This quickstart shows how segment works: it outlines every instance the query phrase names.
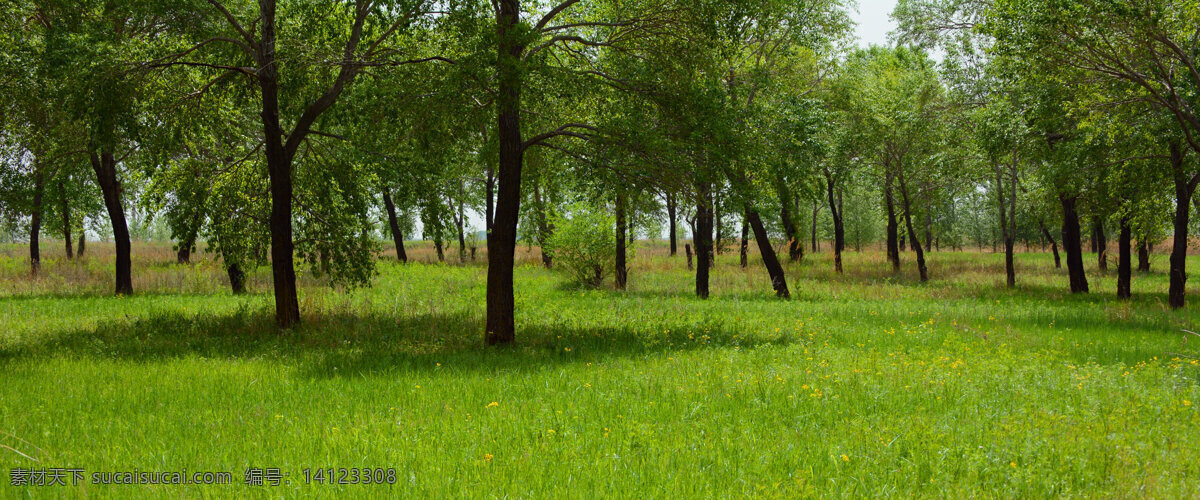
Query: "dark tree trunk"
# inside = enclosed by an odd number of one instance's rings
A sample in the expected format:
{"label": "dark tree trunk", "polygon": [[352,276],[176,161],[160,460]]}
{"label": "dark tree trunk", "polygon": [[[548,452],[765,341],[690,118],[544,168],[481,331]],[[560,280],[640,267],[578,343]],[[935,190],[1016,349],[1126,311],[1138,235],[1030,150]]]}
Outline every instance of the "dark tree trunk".
{"label": "dark tree trunk", "polygon": [[843,274],[842,254],[845,244],[845,234],[839,197],[835,198],[835,183],[831,174],[827,171],[825,172],[828,202],[834,227],[834,241],[835,269],[838,274]]}
{"label": "dark tree trunk", "polygon": [[1059,197],[1063,210],[1064,217],[1062,231],[1063,246],[1067,256],[1067,263],[1070,285],[1071,293],[1085,293],[1089,291],[1082,260],[1081,233],[1078,214],[1076,210],[1077,196],[1067,196],[1060,194]]}
{"label": "dark tree trunk", "polygon": [[1173,309],[1182,308],[1186,302],[1185,294],[1186,270],[1186,258],[1188,242],[1188,227],[1191,205],[1191,198],[1195,190],[1198,176],[1187,177],[1183,170],[1184,153],[1178,143],[1170,143],[1170,158],[1174,179],[1176,199],[1176,211],[1174,221],[1173,247],[1170,257],[1170,265],[1169,306]]}
{"label": "dark tree trunk", "polygon": [[115,292],[119,294],[133,294],[131,275],[131,245],[130,236],[121,200],[121,186],[116,174],[116,161],[111,151],[105,150],[98,155],[92,152],[90,159],[98,180],[112,227],[116,251],[115,271],[116,275]]}
{"label": "dark tree trunk", "polygon": [[390,190],[387,188],[382,189],[383,199],[388,216],[390,229],[398,260],[402,263],[407,263],[408,259],[404,245],[404,239],[399,224],[395,205],[390,195]]}
{"label": "dark tree trunk", "polygon": [[[294,264],[294,250],[292,220],[293,200],[292,158],[284,144],[284,132],[280,124],[279,83],[278,67],[275,58],[276,29],[275,24],[275,1],[260,0],[261,28],[261,40],[258,50],[258,57],[261,68],[258,72],[262,110],[261,117],[264,129],[265,154],[270,184],[271,209],[270,216],[272,278],[276,313],[276,324],[281,328],[290,328],[299,324],[300,318]],[[297,130],[292,135],[308,132]]]}
{"label": "dark tree trunk", "polygon": [[444,249],[444,244],[439,232],[439,235],[434,238],[434,242],[437,256],[439,262],[445,262]]}
{"label": "dark tree trunk", "polygon": [[81,222],[80,230],[78,240],[76,255],[77,258],[83,258],[86,248],[86,230]]}
{"label": "dark tree trunk", "polygon": [[227,275],[229,280],[232,293],[236,295],[244,294],[246,292],[245,277],[245,273],[238,264],[234,263],[226,266]]}
{"label": "dark tree trunk", "polygon": [[687,267],[689,271],[694,269],[693,260],[693,255],[692,248],[690,244],[685,244],[685,250],[687,261]]}
{"label": "dark tree trunk", "polygon": [[669,256],[675,256],[677,252],[677,226],[676,201],[673,195],[668,194],[666,197],[666,201],[669,221],[668,220]]}
{"label": "dark tree trunk", "polygon": [[1139,239],[1138,254],[1138,272],[1147,272],[1151,271],[1149,246],[1146,241]]}
{"label": "dark tree trunk", "polygon": [[1117,292],[1118,298],[1125,299],[1131,298],[1131,273],[1132,269],[1131,254],[1131,247],[1132,233],[1127,217],[1121,221],[1118,243],[1119,255],[1118,271]]}
{"label": "dark tree trunk", "polygon": [[186,264],[190,263],[190,257],[195,246],[202,221],[202,212],[198,209],[194,212],[191,224],[187,229],[183,237],[181,238],[177,252],[177,264]]}
{"label": "dark tree trunk", "polygon": [[486,185],[485,234],[490,236],[491,231],[494,223],[495,201],[495,193],[496,181],[493,168],[489,167],[487,171]]}
{"label": "dark tree trunk", "polygon": [[628,200],[627,194],[622,190],[617,195],[616,199],[615,216],[616,222],[615,233],[616,252],[615,259],[615,285],[618,290],[625,290],[627,282],[626,253],[626,236],[627,220],[626,216]]}
{"label": "dark tree trunk", "polygon": [[902,169],[898,176],[902,197],[906,227],[912,248],[915,252],[919,271],[920,281],[924,282],[928,281],[928,272],[921,243],[913,227],[911,213],[911,205],[904,175]]}
{"label": "dark tree trunk", "polygon": [[1057,243],[1047,228],[1042,220],[1039,220],[1039,227],[1041,230],[1045,239],[1049,241],[1053,255],[1056,269],[1061,269],[1061,261]]}
{"label": "dark tree trunk", "polygon": [[514,260],[520,204],[520,187],[524,148],[520,120],[522,79],[520,61],[524,47],[521,39],[524,35],[519,25],[521,11],[518,0],[498,0],[497,21],[498,46],[497,77],[497,128],[499,148],[498,175],[498,194],[491,237],[488,238],[489,261],[486,298],[487,302],[485,336],[487,345],[508,344],[515,340]]}
{"label": "dark tree trunk", "polygon": [[723,223],[721,215],[720,193],[713,193],[710,214],[710,219],[714,226],[715,236],[713,240],[713,244],[710,248],[710,267],[715,266],[715,256],[721,254],[724,248],[725,235],[723,233]]}
{"label": "dark tree trunk", "polygon": [[899,271],[900,266],[898,236],[898,225],[895,212],[895,203],[892,191],[893,178],[892,174],[887,174],[885,181],[885,203],[887,215],[886,236],[886,248],[887,258],[890,263],[894,272]]}
{"label": "dark tree trunk", "polygon": [[[1014,241],[1015,223],[1015,207],[1010,214],[1010,203],[1015,204],[1015,193],[1006,201],[1006,196],[1003,176],[999,165],[992,165],[995,170],[997,199],[999,208],[1000,223],[1005,250],[1006,287],[1011,288],[1015,287]],[[1015,188],[1015,183],[1010,178],[1010,188]]]}
{"label": "dark tree trunk", "polygon": [[459,188],[459,193],[457,210],[456,225],[459,248],[459,263],[466,263],[467,254],[465,238],[465,216],[464,199],[465,195],[464,188],[460,179]]}
{"label": "dark tree trunk", "polygon": [[1096,217],[1094,221],[1094,229],[1093,233],[1096,239],[1096,250],[1098,258],[1098,266],[1099,270],[1108,270],[1107,259],[1107,238],[1104,231],[1103,220],[1101,217]]}
{"label": "dark tree trunk", "polygon": [[68,260],[73,259],[74,255],[74,251],[72,243],[72,234],[71,215],[69,203],[63,183],[60,181],[58,185],[60,196],[60,210],[62,217],[63,235],[65,246],[65,252]]}
{"label": "dark tree trunk", "polygon": [[39,243],[43,206],[44,188],[44,175],[40,166],[35,166],[35,176],[34,174],[35,185],[31,215],[29,251],[31,275],[37,275],[40,269],[40,247]]}
{"label": "dark tree trunk", "polygon": [[811,251],[815,253],[819,251],[819,241],[817,231],[818,216],[821,207],[819,202],[814,201],[811,220],[811,229],[810,233],[811,239],[810,244]]}
{"label": "dark tree trunk", "polygon": [[790,298],[790,293],[786,281],[786,277],[774,249],[771,245],[765,228],[757,211],[747,208],[746,217],[753,231],[762,259],[771,279],[773,289],[778,297],[786,299]]}
{"label": "dark tree trunk", "polygon": [[695,293],[702,298],[709,298],[709,279],[710,269],[713,264],[713,235],[714,215],[712,210],[713,202],[713,196],[711,190],[711,184],[701,182],[697,191],[698,197],[696,215],[696,229],[693,239],[695,245],[697,265],[696,270]]}
{"label": "dark tree trunk", "polygon": [[743,219],[741,227],[741,234],[739,251],[740,259],[740,266],[744,269],[748,267],[748,219],[749,215],[748,212],[743,214]]}
{"label": "dark tree trunk", "polygon": [[803,244],[800,238],[799,228],[795,219],[792,213],[792,209],[795,205],[790,191],[781,176],[777,180],[777,189],[780,200],[781,212],[781,221],[783,229],[788,240],[788,247],[789,261],[794,262],[803,259]]}
{"label": "dark tree trunk", "polygon": [[553,229],[549,223],[546,211],[545,200],[542,195],[540,187],[540,183],[536,178],[533,186],[534,192],[534,201],[535,205],[538,229],[538,238],[541,249],[541,255],[543,266],[547,269],[552,268],[553,262],[552,254],[546,249],[548,238],[553,234]]}

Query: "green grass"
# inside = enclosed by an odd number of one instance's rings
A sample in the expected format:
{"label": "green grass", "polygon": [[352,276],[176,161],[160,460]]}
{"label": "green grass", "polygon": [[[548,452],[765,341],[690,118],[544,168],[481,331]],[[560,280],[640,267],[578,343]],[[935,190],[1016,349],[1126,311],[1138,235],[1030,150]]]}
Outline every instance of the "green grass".
{"label": "green grass", "polygon": [[[1135,300],[1123,304],[1114,297],[1115,275],[1088,270],[1093,294],[1070,296],[1065,275],[1046,254],[1019,254],[1018,289],[1003,289],[1003,255],[935,252],[930,257],[931,283],[917,284],[908,253],[903,274],[892,277],[878,252],[846,255],[847,276],[833,276],[828,253],[788,268],[793,301],[775,300],[762,267],[737,268],[735,255],[721,256],[710,300],[696,299],[682,256],[668,260],[657,247],[639,250],[627,292],[573,289],[561,275],[528,264],[517,271],[517,346],[499,349],[481,346],[485,277],[483,265],[382,264],[373,288],[333,291],[306,277],[302,295],[303,327],[278,335],[272,328],[268,275],[261,269],[250,281],[255,294],[236,298],[224,290],[218,265],[174,266],[162,248],[136,247],[134,297],[107,296],[109,264],[98,244],[84,264],[47,259],[47,276],[31,281],[22,265],[20,246],[0,251],[0,467],[81,467],[89,471],[232,471],[233,486],[84,486],[25,489],[0,482],[0,496],[177,497],[415,496],[420,497],[626,497],[801,496],[1200,497],[1200,365],[1200,336],[1186,341],[1179,329],[1200,327],[1198,306],[1166,310],[1166,256],[1156,256],[1154,273],[1134,275]],[[303,467],[395,467],[398,479],[393,486],[304,485]],[[247,466],[282,468],[291,484],[255,487],[240,484]]]}

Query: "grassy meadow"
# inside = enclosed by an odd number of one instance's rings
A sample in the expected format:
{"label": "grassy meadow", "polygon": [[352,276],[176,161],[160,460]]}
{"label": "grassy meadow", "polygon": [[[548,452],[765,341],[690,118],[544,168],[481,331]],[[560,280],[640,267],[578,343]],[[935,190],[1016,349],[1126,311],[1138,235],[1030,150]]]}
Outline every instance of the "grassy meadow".
{"label": "grassy meadow", "polygon": [[[642,498],[729,497],[1200,497],[1200,338],[1180,331],[1200,329],[1200,287],[1189,288],[1191,305],[1179,312],[1166,309],[1166,255],[1154,255],[1154,272],[1133,276],[1134,301],[1115,300],[1116,264],[1097,272],[1094,254],[1085,254],[1092,294],[1072,296],[1048,253],[1019,253],[1016,290],[1004,289],[1003,253],[935,252],[929,255],[931,283],[917,282],[913,254],[904,254],[904,273],[892,276],[881,252],[846,253],[844,277],[832,274],[832,255],[818,252],[787,268],[793,300],[777,301],[758,261],[743,271],[733,250],[719,257],[709,301],[696,299],[683,255],[669,259],[661,243],[638,242],[627,291],[579,290],[522,246],[517,276],[517,346],[497,349],[481,345],[486,269],[482,259],[465,265],[381,262],[372,288],[333,290],[309,275],[301,278],[302,327],[285,333],[274,331],[268,269],[252,274],[249,296],[230,295],[220,264],[205,259],[180,267],[166,244],[134,244],[134,296],[111,296],[111,249],[92,242],[83,261],[66,261],[55,243],[47,241],[43,276],[29,278],[24,245],[0,246],[0,471],[20,467],[77,467],[92,471],[229,471],[232,485],[14,487],[0,476],[0,497],[436,497]],[[330,467],[395,468],[394,485],[306,484],[302,470]],[[278,487],[242,485],[247,467],[275,467],[288,474]],[[419,245],[415,260],[431,261],[429,245]]]}

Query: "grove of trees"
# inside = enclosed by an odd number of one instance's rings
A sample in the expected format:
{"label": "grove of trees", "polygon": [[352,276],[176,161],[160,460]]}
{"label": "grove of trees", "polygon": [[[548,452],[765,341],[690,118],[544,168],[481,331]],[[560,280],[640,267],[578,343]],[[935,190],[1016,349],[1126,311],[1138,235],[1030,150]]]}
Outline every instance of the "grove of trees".
{"label": "grove of trees", "polygon": [[[390,241],[401,264],[410,261],[404,242],[419,237],[433,241],[440,261],[487,260],[485,342],[504,345],[516,339],[514,259],[521,240],[540,246],[544,267],[566,267],[581,283],[624,288],[639,278],[629,272],[632,240],[666,236],[672,258],[694,259],[695,295],[708,298],[715,254],[756,249],[763,265],[762,288],[789,299],[788,268],[814,252],[833,252],[834,273],[846,272],[842,254],[881,246],[893,273],[912,266],[921,282],[936,278],[929,265],[941,250],[988,249],[1005,253],[1006,286],[1018,287],[1019,247],[1062,253],[1070,292],[1090,291],[1083,261],[1092,253],[1100,270],[1117,265],[1117,297],[1128,300],[1135,269],[1148,272],[1154,248],[1169,248],[1170,307],[1185,307],[1186,261],[1200,171],[1200,6],[1193,0],[901,0],[893,16],[900,23],[892,45],[858,48],[852,39],[851,2],[841,0],[13,0],[0,8],[0,237],[29,244],[29,273],[39,275],[43,239],[62,240],[67,259],[84,256],[89,237],[115,243],[114,293],[134,294],[130,214],[156,218],[168,226],[180,266],[202,251],[223,263],[232,293],[246,293],[248,273],[270,265],[276,323],[283,332],[302,321],[296,273],[308,272],[337,286],[370,286],[383,241]],[[476,233],[486,241],[486,254],[477,256]]]}

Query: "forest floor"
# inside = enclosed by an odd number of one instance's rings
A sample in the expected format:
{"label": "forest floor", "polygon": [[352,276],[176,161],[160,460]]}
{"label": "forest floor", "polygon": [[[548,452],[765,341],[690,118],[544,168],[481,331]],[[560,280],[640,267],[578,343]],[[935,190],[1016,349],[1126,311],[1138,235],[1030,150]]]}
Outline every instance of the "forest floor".
{"label": "forest floor", "polygon": [[[792,301],[775,300],[760,264],[742,270],[733,251],[719,257],[710,300],[696,299],[683,255],[668,259],[660,244],[639,243],[627,291],[576,289],[561,274],[539,268],[528,254],[517,272],[517,345],[501,349],[482,347],[485,266],[381,262],[372,288],[333,290],[311,277],[302,278],[303,326],[282,334],[273,330],[268,270],[256,271],[246,297],[228,294],[219,264],[207,261],[180,267],[166,245],[135,244],[134,296],[111,297],[111,249],[94,243],[82,263],[46,256],[42,278],[30,279],[21,245],[0,246],[0,470],[81,467],[88,476],[76,486],[16,487],[0,476],[0,497],[283,497],[312,496],[638,498],[765,496],[1199,497],[1200,493],[1200,339],[1181,332],[1200,329],[1200,288],[1189,289],[1191,305],[1180,311],[1166,310],[1166,255],[1154,255],[1154,272],[1134,275],[1132,302],[1115,299],[1115,258],[1108,272],[1097,272],[1095,254],[1085,254],[1092,294],[1071,296],[1065,275],[1046,253],[1018,254],[1018,288],[1004,289],[1003,254],[933,252],[929,257],[932,282],[917,283],[912,254],[904,254],[904,272],[893,277],[880,252],[846,253],[846,276],[833,275],[829,252],[788,267]],[[231,471],[233,485],[88,485],[92,472],[131,471]],[[394,485],[316,484],[312,470],[330,468],[394,468]],[[279,486],[243,485],[246,468],[277,468],[285,475]]]}

